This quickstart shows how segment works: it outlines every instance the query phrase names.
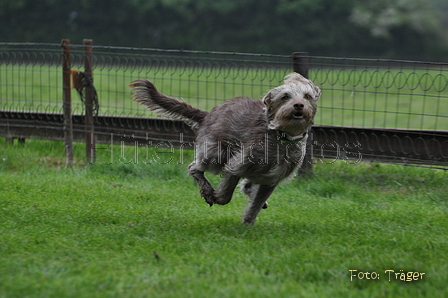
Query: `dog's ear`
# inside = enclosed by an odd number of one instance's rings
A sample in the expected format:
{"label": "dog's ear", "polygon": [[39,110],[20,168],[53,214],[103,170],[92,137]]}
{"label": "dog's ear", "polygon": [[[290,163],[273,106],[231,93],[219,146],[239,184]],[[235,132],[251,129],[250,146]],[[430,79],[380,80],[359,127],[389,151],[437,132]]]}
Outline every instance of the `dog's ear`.
{"label": "dog's ear", "polygon": [[314,90],[316,95],[315,98],[316,102],[321,96],[321,91],[319,87],[314,85],[313,84],[313,88]]}
{"label": "dog's ear", "polygon": [[265,105],[268,106],[271,104],[273,96],[271,92],[268,92],[263,98],[263,100],[262,100]]}

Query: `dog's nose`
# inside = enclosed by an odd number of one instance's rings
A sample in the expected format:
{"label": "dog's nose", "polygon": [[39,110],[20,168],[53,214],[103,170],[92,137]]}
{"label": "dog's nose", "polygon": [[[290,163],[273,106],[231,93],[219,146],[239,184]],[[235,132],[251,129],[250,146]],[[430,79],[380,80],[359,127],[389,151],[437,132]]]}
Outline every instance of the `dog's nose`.
{"label": "dog's nose", "polygon": [[299,111],[302,110],[303,110],[304,106],[304,105],[300,103],[296,103],[295,105],[294,103],[294,109]]}

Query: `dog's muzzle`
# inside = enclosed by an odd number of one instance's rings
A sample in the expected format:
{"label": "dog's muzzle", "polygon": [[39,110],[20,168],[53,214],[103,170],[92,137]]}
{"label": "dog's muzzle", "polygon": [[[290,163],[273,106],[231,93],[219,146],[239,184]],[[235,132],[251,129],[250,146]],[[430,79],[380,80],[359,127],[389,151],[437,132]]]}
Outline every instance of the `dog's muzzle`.
{"label": "dog's muzzle", "polygon": [[293,118],[298,120],[303,119],[303,111],[304,105],[299,103],[297,103],[293,105],[295,112],[293,114]]}

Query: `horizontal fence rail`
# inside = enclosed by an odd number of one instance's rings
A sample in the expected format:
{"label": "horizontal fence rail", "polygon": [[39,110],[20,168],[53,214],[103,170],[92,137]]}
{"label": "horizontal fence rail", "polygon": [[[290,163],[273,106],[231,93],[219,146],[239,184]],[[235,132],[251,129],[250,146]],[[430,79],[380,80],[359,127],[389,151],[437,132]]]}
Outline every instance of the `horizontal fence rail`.
{"label": "horizontal fence rail", "polygon": [[[311,130],[312,139],[314,163],[332,163],[338,160],[344,160],[348,163],[354,164],[360,161],[377,161],[410,164],[423,164],[444,167],[448,164],[448,131],[420,131],[389,129],[373,129],[354,127],[323,126],[315,125]],[[194,149],[195,135],[183,122],[151,117],[99,116],[95,120],[95,130],[96,140],[102,144],[122,144],[143,146],[147,145],[152,146],[160,145],[186,149]],[[45,139],[58,140],[64,140],[64,119],[63,114],[56,114],[25,112],[4,112],[0,113],[0,126],[5,130],[3,135],[26,139],[34,137]],[[74,114],[73,119],[73,126],[74,140],[82,143],[85,139],[85,115]]]}
{"label": "horizontal fence rail", "polygon": [[[185,100],[193,105],[206,110],[235,96],[245,96],[260,98],[270,89],[281,84],[284,76],[295,70],[303,71],[322,91],[311,142],[314,163],[323,162],[327,163],[339,159],[354,163],[360,159],[364,161],[377,161],[404,164],[418,164],[448,169],[448,66],[444,63],[390,60],[319,57],[303,54],[273,55],[150,49],[96,46],[92,45],[91,81],[96,93],[96,111],[93,119],[95,140],[100,143],[133,143],[131,136],[147,142],[170,142],[175,146],[185,146],[194,141],[191,131],[184,124],[160,118],[131,100],[128,84],[133,80],[141,78],[151,79],[162,93]],[[64,140],[64,113],[62,64],[63,52],[59,44],[0,43],[0,136],[11,138],[30,138],[30,137]],[[70,89],[74,140],[86,142],[86,104],[76,89]],[[85,45],[70,45],[70,72],[85,71]]]}

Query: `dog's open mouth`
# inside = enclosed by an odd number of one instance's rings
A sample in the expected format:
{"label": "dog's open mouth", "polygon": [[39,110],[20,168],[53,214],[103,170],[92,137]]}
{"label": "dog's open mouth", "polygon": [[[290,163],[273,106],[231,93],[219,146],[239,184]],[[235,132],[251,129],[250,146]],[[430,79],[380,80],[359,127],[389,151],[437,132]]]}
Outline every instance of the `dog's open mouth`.
{"label": "dog's open mouth", "polygon": [[303,114],[303,113],[299,111],[299,112],[294,113],[293,116],[294,119],[298,119],[299,120],[304,119]]}

